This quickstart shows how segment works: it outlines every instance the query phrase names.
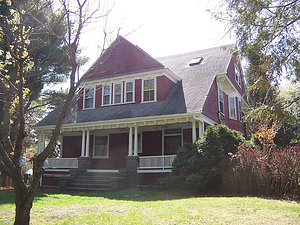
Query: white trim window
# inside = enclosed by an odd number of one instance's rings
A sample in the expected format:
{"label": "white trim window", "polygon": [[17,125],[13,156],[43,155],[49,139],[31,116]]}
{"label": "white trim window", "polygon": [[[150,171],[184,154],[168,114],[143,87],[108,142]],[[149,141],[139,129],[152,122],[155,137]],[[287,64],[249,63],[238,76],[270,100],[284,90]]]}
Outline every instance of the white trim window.
{"label": "white trim window", "polygon": [[130,102],[134,102],[134,82],[132,81],[129,81],[125,82],[125,102],[128,103]]}
{"label": "white trim window", "polygon": [[238,105],[239,115],[239,121],[242,122],[242,112],[241,105],[241,101],[238,101]]}
{"label": "white trim window", "polygon": [[224,113],[224,93],[223,92],[219,87],[218,91],[219,103],[219,113],[220,111],[223,115]]}
{"label": "white trim window", "polygon": [[108,141],[108,136],[95,136],[94,139],[94,152],[93,156],[96,158],[107,158],[109,157],[109,153],[108,148],[109,150]]}
{"label": "white trim window", "polygon": [[88,87],[84,89],[84,109],[90,108],[94,108],[94,103],[95,89],[92,87]]}
{"label": "white trim window", "polygon": [[114,84],[114,104],[121,104],[122,102],[122,97],[123,97],[122,93],[123,87],[122,89],[122,84],[120,83],[118,84]]}
{"label": "white trim window", "polygon": [[239,69],[237,65],[235,64],[234,68],[235,66],[235,79],[238,85],[241,87],[241,74]]}
{"label": "white trim window", "polygon": [[102,89],[102,105],[110,105],[111,103],[110,104],[111,100],[111,85],[104,85]]}
{"label": "white trim window", "polygon": [[143,80],[143,102],[148,102],[157,100],[154,98],[156,98],[155,93],[155,79],[153,78],[149,79],[147,79]]}
{"label": "white trim window", "polygon": [[236,110],[236,102],[235,97],[229,97],[229,117],[232,119],[237,119]]}

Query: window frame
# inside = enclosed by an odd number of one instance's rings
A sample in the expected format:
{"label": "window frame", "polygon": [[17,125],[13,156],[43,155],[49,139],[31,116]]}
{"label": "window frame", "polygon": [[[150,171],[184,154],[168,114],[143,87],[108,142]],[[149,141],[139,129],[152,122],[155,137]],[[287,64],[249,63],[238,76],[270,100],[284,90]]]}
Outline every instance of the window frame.
{"label": "window frame", "polygon": [[[109,158],[109,135],[94,135],[94,141],[93,154],[93,158]],[[96,145],[96,138],[98,137],[106,137],[106,155],[104,156],[97,156],[95,155]]]}
{"label": "window frame", "polygon": [[[94,109],[95,107],[95,87],[93,86],[86,86],[88,87],[84,87],[83,102],[83,109]],[[93,97],[88,99],[93,99],[92,102],[93,102],[93,106],[91,107],[86,107],[86,90],[89,89],[93,89]]]}
{"label": "window frame", "polygon": [[[135,102],[135,81],[125,81],[125,82],[124,86],[125,84],[124,90],[125,88],[125,92],[124,95],[125,93],[124,103],[131,103]],[[132,83],[132,92],[127,92],[127,83]],[[132,93],[132,101],[128,101],[127,98],[127,93]]]}
{"label": "window frame", "polygon": [[[224,93],[219,87],[218,89],[218,99],[219,107],[219,111],[223,116],[224,114]],[[222,111],[221,108],[221,102],[222,104]]]}
{"label": "window frame", "polygon": [[[112,85],[110,84],[108,85],[102,85],[102,106],[106,106],[111,105],[111,96],[112,92],[111,94],[112,87],[111,89]],[[109,103],[108,104],[104,104],[104,97],[108,95],[104,95],[104,91],[105,87],[109,87]]]}
{"label": "window frame", "polygon": [[[113,104],[122,104],[123,102],[123,87],[122,83],[114,83],[113,86]],[[120,102],[118,103],[115,102],[115,95],[116,97],[115,89],[116,85],[120,85],[121,87],[120,98]]]}
{"label": "window frame", "polygon": [[237,64],[234,65],[235,76],[235,80],[236,82],[239,86],[240,88],[241,86],[241,81],[242,83],[241,78],[242,80],[241,76],[241,72]]}
{"label": "window frame", "polygon": [[239,99],[238,103],[238,107],[239,121],[242,122],[243,122],[242,119],[242,111],[241,106],[241,102]]}
{"label": "window frame", "polygon": [[[163,132],[163,155],[167,155],[165,153],[165,137],[169,137],[180,136],[181,147],[182,145],[183,147],[183,130],[182,128],[176,128],[172,129],[173,128],[169,129],[164,129]],[[166,133],[166,131],[173,130],[177,130],[177,129],[179,130],[180,129],[180,133]],[[173,154],[167,154],[170,155],[175,155]]]}
{"label": "window frame", "polygon": [[[157,88],[156,87],[156,77],[152,77],[154,78],[144,78],[142,81],[142,102],[145,103],[149,102],[153,102],[157,101],[156,98],[157,100],[156,92]],[[145,101],[144,99],[145,95],[144,91],[145,93],[145,88],[144,89],[145,81],[147,81],[148,80],[152,80],[154,81],[153,88],[153,89],[146,90],[147,91],[151,91],[153,90],[153,100]]]}
{"label": "window frame", "polygon": [[[228,102],[229,104],[229,118],[231,119],[235,119],[236,121],[237,117],[237,111],[236,102],[236,98],[233,96],[229,96]],[[234,106],[232,109],[231,105],[231,99],[233,99],[233,102]],[[233,108],[234,110],[234,117],[232,114],[232,110]]]}

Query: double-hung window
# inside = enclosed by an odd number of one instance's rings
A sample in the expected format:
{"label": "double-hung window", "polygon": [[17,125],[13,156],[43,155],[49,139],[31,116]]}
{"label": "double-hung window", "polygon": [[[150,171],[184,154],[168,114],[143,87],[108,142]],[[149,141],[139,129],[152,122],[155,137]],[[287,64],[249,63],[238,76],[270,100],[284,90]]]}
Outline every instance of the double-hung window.
{"label": "double-hung window", "polygon": [[95,136],[94,145],[94,157],[105,158],[107,158],[109,154],[108,153],[108,136]]}
{"label": "double-hung window", "polygon": [[122,103],[122,84],[114,84],[114,104],[117,104]]}
{"label": "double-hung window", "polygon": [[143,102],[154,101],[155,99],[155,83],[154,79],[147,79],[143,81]]}
{"label": "double-hung window", "polygon": [[220,89],[218,89],[219,99],[219,110],[223,115],[224,113],[224,98],[223,91]]}
{"label": "double-hung window", "polygon": [[126,82],[125,87],[125,102],[134,102],[134,83],[132,82]]}
{"label": "double-hung window", "polygon": [[109,105],[109,103],[110,105],[111,93],[110,89],[111,91],[111,86],[109,85],[104,85],[103,88],[103,100],[102,105]]}
{"label": "double-hung window", "polygon": [[237,65],[235,65],[235,79],[238,85],[241,87],[241,74],[239,69]]}
{"label": "double-hung window", "polygon": [[87,87],[89,88],[85,88],[84,91],[84,108],[94,108],[94,88]]}
{"label": "double-hung window", "polygon": [[237,118],[236,115],[236,104],[235,97],[229,97],[229,106],[230,112],[229,110],[229,115],[231,119],[235,119]]}

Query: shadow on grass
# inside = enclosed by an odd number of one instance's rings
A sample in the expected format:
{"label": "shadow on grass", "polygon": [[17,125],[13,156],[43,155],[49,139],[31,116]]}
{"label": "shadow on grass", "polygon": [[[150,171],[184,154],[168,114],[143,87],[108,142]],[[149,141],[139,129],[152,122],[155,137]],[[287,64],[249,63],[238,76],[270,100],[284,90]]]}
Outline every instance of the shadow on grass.
{"label": "shadow on grass", "polygon": [[89,191],[61,191],[60,189],[48,188],[41,188],[37,193],[35,200],[38,200],[46,196],[56,198],[54,197],[60,198],[54,195],[64,194],[72,196],[95,197],[104,198],[113,200],[144,201],[160,201],[167,200],[182,199],[186,198],[195,197],[191,193],[185,192],[167,192],[154,189],[149,190],[147,189],[140,190],[136,189],[130,189],[118,191],[107,191],[103,192]]}

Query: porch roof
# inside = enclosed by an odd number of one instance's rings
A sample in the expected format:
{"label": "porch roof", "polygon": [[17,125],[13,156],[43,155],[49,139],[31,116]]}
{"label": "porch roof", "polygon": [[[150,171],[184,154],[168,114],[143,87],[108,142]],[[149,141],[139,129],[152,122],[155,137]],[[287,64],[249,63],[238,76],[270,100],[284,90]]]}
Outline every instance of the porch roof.
{"label": "porch roof", "polygon": [[[63,124],[78,124],[92,122],[96,122],[116,120],[147,117],[166,115],[178,114],[187,113],[184,96],[182,90],[182,85],[179,81],[172,90],[169,95],[165,101],[153,102],[149,103],[133,104],[115,106],[111,106],[91,109],[81,110],[77,111],[77,101],[74,101],[71,105],[69,109],[66,117]],[[52,126],[56,124],[58,115],[61,109],[62,104],[51,112],[41,121],[35,125],[36,128],[44,126]]]}

